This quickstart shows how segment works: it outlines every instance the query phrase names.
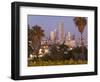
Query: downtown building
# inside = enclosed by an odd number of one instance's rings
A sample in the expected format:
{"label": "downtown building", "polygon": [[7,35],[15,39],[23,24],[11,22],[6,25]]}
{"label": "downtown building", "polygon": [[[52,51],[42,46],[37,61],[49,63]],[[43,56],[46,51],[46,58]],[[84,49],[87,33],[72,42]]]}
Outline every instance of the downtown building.
{"label": "downtown building", "polygon": [[49,45],[56,44],[60,44],[58,45],[65,43],[63,44],[69,47],[76,47],[75,35],[74,37],[71,33],[72,32],[66,32],[65,34],[64,27],[64,23],[62,20],[60,23],[59,21],[57,28],[51,31],[50,32],[48,39],[44,38],[46,39],[42,40],[41,44],[44,45],[45,44]]}

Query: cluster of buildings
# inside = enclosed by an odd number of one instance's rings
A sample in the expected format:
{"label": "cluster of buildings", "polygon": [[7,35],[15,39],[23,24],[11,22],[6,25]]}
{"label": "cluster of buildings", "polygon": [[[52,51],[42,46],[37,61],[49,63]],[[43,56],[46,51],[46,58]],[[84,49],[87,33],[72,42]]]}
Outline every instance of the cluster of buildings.
{"label": "cluster of buildings", "polygon": [[60,22],[56,30],[55,28],[53,31],[50,31],[49,38],[45,38],[41,41],[41,45],[48,44],[46,45],[51,45],[55,43],[56,44],[63,44],[63,42],[65,46],[66,45],[69,47],[76,47],[75,35],[72,35],[71,32],[69,32],[65,33],[64,28],[64,23],[62,22]]}

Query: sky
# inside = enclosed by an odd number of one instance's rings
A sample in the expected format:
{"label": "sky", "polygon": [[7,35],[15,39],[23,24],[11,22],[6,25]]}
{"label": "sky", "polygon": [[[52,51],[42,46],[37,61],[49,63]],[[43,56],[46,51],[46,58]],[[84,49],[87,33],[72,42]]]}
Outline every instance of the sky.
{"label": "sky", "polygon": [[[48,37],[50,33],[50,31],[55,31],[53,30],[57,29],[58,26],[60,22],[63,22],[64,24],[64,31],[65,33],[70,32],[71,32],[72,35],[75,35],[76,38],[80,38],[80,31],[79,33],[78,29],[75,24],[73,20],[74,18],[75,17],[65,16],[54,16],[40,15],[28,15],[28,24],[30,27],[30,28],[35,25],[38,25],[42,27],[42,28],[45,32],[46,37]],[[87,26],[89,25],[86,25],[86,26],[83,33],[83,37],[87,40],[87,34],[88,30],[87,32],[88,27]],[[86,19],[88,19],[87,17]]]}

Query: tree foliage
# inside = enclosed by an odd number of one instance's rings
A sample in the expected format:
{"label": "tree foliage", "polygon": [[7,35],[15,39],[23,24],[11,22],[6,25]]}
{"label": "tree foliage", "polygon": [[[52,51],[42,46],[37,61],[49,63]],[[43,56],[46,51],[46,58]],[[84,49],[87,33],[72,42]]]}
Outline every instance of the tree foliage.
{"label": "tree foliage", "polygon": [[87,23],[87,21],[85,17],[75,17],[74,20],[75,24],[78,28],[79,32],[82,34]]}
{"label": "tree foliage", "polygon": [[[44,30],[41,29],[43,28],[37,25],[34,25],[36,26],[32,26],[31,28],[28,28],[28,41],[31,41],[31,45],[33,48],[36,54],[37,53],[38,53],[39,50],[41,46],[41,41],[42,37],[46,36],[44,34]],[[28,27],[29,27],[29,26],[28,25]]]}

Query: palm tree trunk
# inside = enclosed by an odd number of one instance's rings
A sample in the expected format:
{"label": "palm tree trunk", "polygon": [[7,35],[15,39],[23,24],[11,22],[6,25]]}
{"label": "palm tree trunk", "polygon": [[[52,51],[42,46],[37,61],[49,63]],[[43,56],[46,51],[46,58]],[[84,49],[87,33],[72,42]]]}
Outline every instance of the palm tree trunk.
{"label": "palm tree trunk", "polygon": [[82,60],[84,60],[84,45],[82,33],[81,34],[81,48],[82,56]]}

